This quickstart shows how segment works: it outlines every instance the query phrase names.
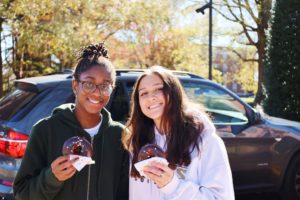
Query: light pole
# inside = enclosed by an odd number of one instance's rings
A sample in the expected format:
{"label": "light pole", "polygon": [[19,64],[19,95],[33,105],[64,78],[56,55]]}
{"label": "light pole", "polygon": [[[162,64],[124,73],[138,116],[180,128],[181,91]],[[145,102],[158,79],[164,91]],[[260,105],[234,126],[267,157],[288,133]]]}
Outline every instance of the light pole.
{"label": "light pole", "polygon": [[212,0],[208,0],[210,1],[205,5],[195,10],[198,14],[199,12],[203,14],[204,14],[204,10],[208,8],[209,8],[209,72],[208,76],[209,80],[212,80]]}

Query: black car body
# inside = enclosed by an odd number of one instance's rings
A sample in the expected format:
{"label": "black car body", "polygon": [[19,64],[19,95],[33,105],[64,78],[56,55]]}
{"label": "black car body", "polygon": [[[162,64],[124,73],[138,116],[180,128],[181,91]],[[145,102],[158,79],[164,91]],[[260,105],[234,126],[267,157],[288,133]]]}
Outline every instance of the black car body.
{"label": "black car body", "polygon": [[[300,123],[267,116],[262,116],[250,106],[244,102],[235,94],[220,85],[192,74],[184,72],[174,72],[180,80],[189,98],[204,105],[205,109],[211,116],[219,134],[224,141],[227,148],[233,176],[235,192],[240,193],[256,191],[278,191],[289,199],[300,199]],[[71,89],[72,73],[68,71],[64,73],[25,79],[15,81],[15,90],[0,100],[0,197],[12,199],[12,184],[21,162],[32,125],[42,118],[51,114],[52,109],[63,103],[74,102],[74,96]],[[142,70],[117,70],[117,83],[107,107],[110,111],[114,120],[125,122],[127,118],[130,105],[130,96],[136,79]]]}

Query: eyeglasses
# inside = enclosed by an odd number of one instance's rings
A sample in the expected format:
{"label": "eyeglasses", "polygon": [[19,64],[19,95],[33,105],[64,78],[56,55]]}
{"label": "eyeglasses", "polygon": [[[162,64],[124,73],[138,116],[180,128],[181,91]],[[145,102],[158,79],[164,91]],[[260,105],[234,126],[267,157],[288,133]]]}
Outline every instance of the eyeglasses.
{"label": "eyeglasses", "polygon": [[100,94],[108,96],[111,94],[113,89],[111,84],[101,84],[97,85],[92,82],[88,81],[84,81],[78,80],[77,81],[82,84],[82,86],[83,90],[87,93],[91,93],[95,92],[97,88],[99,89],[100,93]]}

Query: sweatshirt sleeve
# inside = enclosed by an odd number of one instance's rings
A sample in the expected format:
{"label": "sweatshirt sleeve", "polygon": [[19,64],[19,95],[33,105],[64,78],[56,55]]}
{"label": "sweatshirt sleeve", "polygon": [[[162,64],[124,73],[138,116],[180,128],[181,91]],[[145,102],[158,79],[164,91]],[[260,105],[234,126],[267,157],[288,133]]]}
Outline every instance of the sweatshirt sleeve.
{"label": "sweatshirt sleeve", "polygon": [[15,198],[18,200],[48,200],[53,199],[60,190],[62,188],[63,182],[58,181],[52,172],[50,164],[47,163],[47,145],[45,139],[45,133],[48,129],[46,127],[38,124],[33,127],[27,146],[25,154],[20,167],[16,176],[13,187]]}
{"label": "sweatshirt sleeve", "polygon": [[203,137],[202,143],[202,147],[201,151],[199,155],[196,159],[200,159],[198,164],[191,166],[197,168],[195,176],[197,176],[197,183],[187,180],[179,179],[175,173],[174,177],[170,183],[160,190],[164,193],[167,200],[181,200],[185,199],[196,200],[234,200],[234,194],[231,170],[230,167],[227,152],[224,143],[220,137],[215,133],[215,129],[212,123],[208,119],[204,118],[205,128],[202,133]]}

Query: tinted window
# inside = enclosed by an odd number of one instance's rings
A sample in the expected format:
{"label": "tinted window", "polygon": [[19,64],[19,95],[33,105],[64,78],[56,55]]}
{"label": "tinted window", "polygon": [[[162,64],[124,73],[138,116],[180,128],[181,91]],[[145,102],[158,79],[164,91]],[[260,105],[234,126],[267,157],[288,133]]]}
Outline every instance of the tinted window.
{"label": "tinted window", "polygon": [[212,85],[206,85],[205,83],[195,82],[184,82],[182,83],[187,94],[190,99],[203,105],[208,112],[211,113],[213,120],[214,124],[229,124],[234,125],[245,124],[249,122],[246,116],[246,111],[243,105],[236,99],[230,95],[227,91]]}
{"label": "tinted window", "polygon": [[13,116],[30,101],[36,96],[36,93],[16,89],[4,97],[0,100],[0,119],[3,120],[8,120]]}
{"label": "tinted window", "polygon": [[111,98],[110,111],[112,117],[115,121],[119,121],[125,123],[127,119],[129,111],[129,105],[127,93],[125,91],[122,84],[119,82],[118,82],[115,88],[114,94]]}
{"label": "tinted window", "polygon": [[[24,108],[25,109],[27,114],[22,118],[18,121],[13,120],[7,123],[8,127],[13,127],[20,131],[21,132],[29,134],[31,130],[32,125],[36,123],[39,119],[49,116],[54,108],[68,101],[69,101],[70,97],[73,96],[72,92],[71,87],[62,87],[60,88],[51,88],[42,92]],[[22,113],[22,110],[19,111]],[[30,109],[27,108],[29,107]]]}
{"label": "tinted window", "polygon": [[133,81],[129,82],[126,82],[125,87],[126,85],[126,90],[128,91],[128,95],[130,99],[133,91],[133,89],[135,82],[131,82]]}

